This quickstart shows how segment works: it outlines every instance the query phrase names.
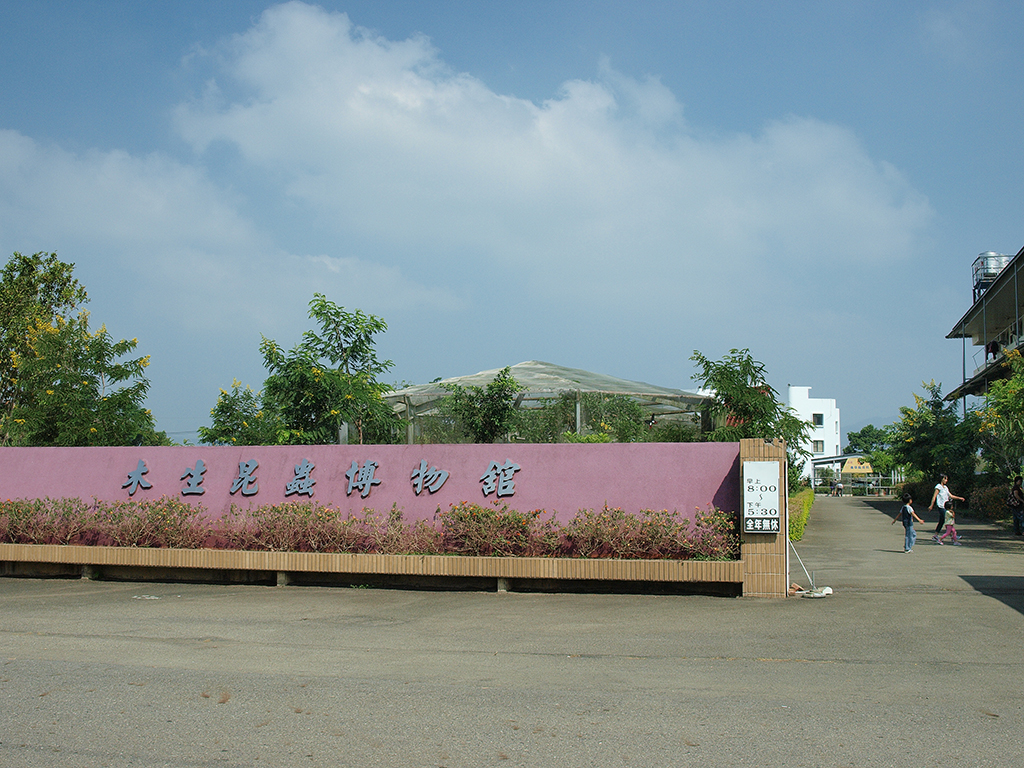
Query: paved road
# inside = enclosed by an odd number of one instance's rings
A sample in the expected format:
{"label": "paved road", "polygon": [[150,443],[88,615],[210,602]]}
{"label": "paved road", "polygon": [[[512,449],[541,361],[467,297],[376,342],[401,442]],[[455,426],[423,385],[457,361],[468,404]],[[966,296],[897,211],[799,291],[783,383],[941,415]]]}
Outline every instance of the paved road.
{"label": "paved road", "polygon": [[[831,598],[772,601],[685,596],[496,594],[0,579],[0,766],[7,768],[66,766],[736,766],[1005,766],[1019,764],[1023,739],[1024,545],[1008,533],[968,522],[962,525],[968,545],[938,547],[922,539],[911,555],[902,554],[902,529],[878,509],[859,500],[820,498],[799,554],[819,585],[835,589]],[[794,558],[792,578],[808,582]]]}

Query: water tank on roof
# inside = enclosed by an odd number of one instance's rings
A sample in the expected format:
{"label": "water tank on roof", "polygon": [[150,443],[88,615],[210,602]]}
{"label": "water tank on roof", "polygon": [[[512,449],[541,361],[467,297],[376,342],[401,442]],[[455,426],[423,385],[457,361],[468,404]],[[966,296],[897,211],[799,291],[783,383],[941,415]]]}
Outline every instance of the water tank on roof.
{"label": "water tank on roof", "polygon": [[974,301],[977,301],[994,281],[1011,260],[1010,256],[990,251],[979,254],[974,262],[973,267]]}

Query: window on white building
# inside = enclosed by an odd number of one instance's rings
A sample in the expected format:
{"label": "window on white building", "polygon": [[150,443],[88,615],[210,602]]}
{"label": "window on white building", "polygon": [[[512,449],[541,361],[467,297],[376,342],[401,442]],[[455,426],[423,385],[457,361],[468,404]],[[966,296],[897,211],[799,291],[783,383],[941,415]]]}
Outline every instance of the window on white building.
{"label": "window on white building", "polygon": [[824,422],[824,415],[820,413],[812,413],[812,420],[813,426],[818,427],[823,426]]}
{"label": "window on white building", "polygon": [[824,454],[824,441],[816,440],[812,442],[812,452],[816,454]]}

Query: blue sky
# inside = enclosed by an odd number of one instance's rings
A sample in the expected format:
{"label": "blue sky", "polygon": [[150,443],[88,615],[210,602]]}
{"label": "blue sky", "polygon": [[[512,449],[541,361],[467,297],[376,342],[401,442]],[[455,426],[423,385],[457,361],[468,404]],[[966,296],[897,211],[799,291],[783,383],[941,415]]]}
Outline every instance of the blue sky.
{"label": "blue sky", "polygon": [[418,383],[536,359],[666,386],[692,388],[692,350],[717,359],[731,348],[750,348],[783,395],[787,384],[812,386],[811,396],[836,398],[846,431],[890,422],[930,378],[950,389],[961,380],[961,344],[943,338],[971,301],[971,262],[983,250],[1015,254],[1023,244],[1023,5],[1015,2],[858,3],[587,2],[373,2],[272,4],[226,0],[218,3],[0,2],[0,253],[57,251],[89,290],[92,319],[152,356],[150,405],[160,427],[181,441],[205,423],[219,391],[235,379],[259,389],[265,375],[257,348],[262,334],[290,347],[309,326],[306,307],[313,293],[384,317],[390,328],[378,341],[396,382]]}

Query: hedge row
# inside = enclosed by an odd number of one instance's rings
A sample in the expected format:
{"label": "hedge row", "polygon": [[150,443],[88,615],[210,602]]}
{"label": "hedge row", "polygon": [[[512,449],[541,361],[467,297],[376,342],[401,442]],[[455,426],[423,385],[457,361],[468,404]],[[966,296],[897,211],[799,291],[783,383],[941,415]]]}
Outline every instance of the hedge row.
{"label": "hedge row", "polygon": [[803,537],[805,528],[809,518],[810,511],[815,499],[815,490],[811,488],[807,488],[789,497],[789,537],[791,541],[800,541]]}
{"label": "hedge row", "polygon": [[84,502],[80,499],[0,500],[0,542],[31,544],[64,544],[172,548],[211,548],[266,551],[337,552],[387,554],[427,554],[697,560],[733,560],[739,556],[738,516],[710,506],[705,511],[697,510],[692,521],[667,510],[627,513],[620,509],[582,510],[564,524],[543,510],[520,512],[500,503],[485,505],[463,502],[436,513],[433,525],[423,521],[406,523],[397,506],[384,515],[368,508],[356,516],[313,502],[266,505],[243,511],[235,508],[219,519],[208,519],[205,509],[169,496],[151,501]]}

